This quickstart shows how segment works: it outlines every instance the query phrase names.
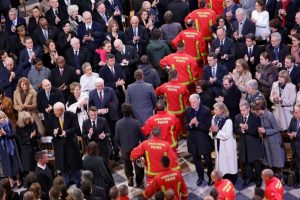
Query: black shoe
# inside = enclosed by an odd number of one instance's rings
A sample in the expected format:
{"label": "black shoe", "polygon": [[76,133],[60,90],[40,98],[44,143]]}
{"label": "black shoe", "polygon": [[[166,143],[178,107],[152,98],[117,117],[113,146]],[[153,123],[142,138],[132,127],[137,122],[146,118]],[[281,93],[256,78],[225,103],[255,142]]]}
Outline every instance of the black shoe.
{"label": "black shoe", "polygon": [[251,180],[247,179],[245,180],[244,181],[244,182],[242,186],[244,187],[248,187],[250,183],[250,181]]}
{"label": "black shoe", "polygon": [[203,181],[204,180],[199,178],[196,183],[197,186],[201,186]]}
{"label": "black shoe", "polygon": [[144,189],[145,187],[144,182],[141,183],[136,185],[136,188]]}
{"label": "black shoe", "polygon": [[131,178],[128,178],[128,185],[129,187],[133,187],[134,186],[133,177],[129,177]]}
{"label": "black shoe", "polygon": [[213,184],[212,180],[210,180],[207,182],[208,186],[212,186]]}
{"label": "black shoe", "polygon": [[256,181],[256,187],[260,188],[262,184],[262,181],[258,180],[260,181]]}

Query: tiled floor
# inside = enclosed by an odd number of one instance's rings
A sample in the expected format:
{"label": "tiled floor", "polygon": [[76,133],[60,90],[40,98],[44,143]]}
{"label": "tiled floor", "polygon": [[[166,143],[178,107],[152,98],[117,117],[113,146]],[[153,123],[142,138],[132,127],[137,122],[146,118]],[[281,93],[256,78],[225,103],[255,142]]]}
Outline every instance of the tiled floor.
{"label": "tiled floor", "polygon": [[[189,192],[188,199],[191,200],[200,200],[207,195],[208,195],[212,187],[210,187],[204,182],[201,187],[196,187],[197,176],[194,165],[191,162],[191,158],[187,152],[186,140],[181,140],[179,143],[179,149],[178,153],[179,157],[179,160],[184,178],[188,187]],[[243,181],[239,178],[235,185],[236,193],[236,200],[250,200],[253,196],[255,186],[253,182],[248,188],[242,188]],[[113,168],[114,174],[113,174],[115,181],[118,186],[122,184],[127,184],[125,173],[124,175],[123,164]],[[294,189],[290,187],[286,186],[285,187],[284,199],[289,200],[295,200],[300,199],[300,189]],[[138,197],[142,192],[142,190],[130,187],[130,195],[131,199],[139,199]]]}

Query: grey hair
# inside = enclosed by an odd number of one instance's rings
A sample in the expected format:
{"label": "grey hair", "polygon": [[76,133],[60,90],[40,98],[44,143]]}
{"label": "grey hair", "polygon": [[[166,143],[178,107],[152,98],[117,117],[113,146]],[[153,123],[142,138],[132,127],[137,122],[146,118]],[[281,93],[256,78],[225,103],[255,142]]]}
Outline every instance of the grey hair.
{"label": "grey hair", "polygon": [[72,191],[74,200],[83,200],[84,199],[84,195],[81,189],[77,188],[74,188],[73,193]]}
{"label": "grey hair", "polygon": [[83,170],[81,175],[81,179],[84,181],[91,181],[92,182],[94,177],[92,172],[88,170]]}
{"label": "grey hair", "polygon": [[271,38],[274,37],[280,40],[281,42],[282,38],[282,37],[280,33],[276,32],[275,32],[271,34]]}
{"label": "grey hair", "polygon": [[246,13],[244,9],[242,8],[238,8],[235,13],[238,14],[239,13],[243,15],[245,17],[246,17]]}
{"label": "grey hair", "polygon": [[82,69],[85,74],[85,72],[87,67],[92,65],[88,62],[86,62],[82,64]]}
{"label": "grey hair", "polygon": [[246,86],[256,90],[258,89],[258,84],[257,80],[253,79],[249,80],[246,84]]}
{"label": "grey hair", "polygon": [[68,14],[69,16],[73,14],[72,13],[79,10],[78,6],[76,5],[69,5],[67,9]]}
{"label": "grey hair", "polygon": [[211,174],[215,174],[214,175],[217,180],[221,180],[223,177],[223,173],[220,171],[216,169],[214,169]]}
{"label": "grey hair", "polygon": [[71,37],[70,43],[72,47],[73,45],[76,41],[79,43],[80,43],[80,40],[78,38],[74,37],[72,39]]}
{"label": "grey hair", "polygon": [[272,178],[274,176],[274,172],[270,169],[265,169],[262,171],[262,175],[268,177],[268,178]]}
{"label": "grey hair", "polygon": [[63,109],[65,112],[65,106],[62,102],[58,102],[54,104],[53,107],[54,110],[59,109]]}
{"label": "grey hair", "polygon": [[244,100],[239,103],[239,107],[243,107],[244,106],[249,109],[250,109],[250,103],[248,101]]}
{"label": "grey hair", "polygon": [[198,94],[194,93],[195,94],[190,95],[189,100],[194,99],[199,100],[197,101],[201,102],[200,96]]}
{"label": "grey hair", "polygon": [[18,9],[14,8],[10,8],[9,10],[9,14],[10,13],[18,14]]}
{"label": "grey hair", "polygon": [[95,86],[97,83],[103,83],[104,85],[104,80],[101,78],[96,78],[94,82]]}

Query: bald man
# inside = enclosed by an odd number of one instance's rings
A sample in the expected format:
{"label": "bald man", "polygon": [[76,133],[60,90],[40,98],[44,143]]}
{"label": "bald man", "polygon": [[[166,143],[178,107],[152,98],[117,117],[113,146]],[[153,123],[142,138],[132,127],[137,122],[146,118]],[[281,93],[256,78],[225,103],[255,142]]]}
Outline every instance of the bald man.
{"label": "bald man", "polygon": [[130,45],[134,47],[138,52],[140,56],[144,54],[146,54],[146,50],[149,38],[147,30],[144,26],[139,25],[139,20],[137,16],[133,16],[132,18],[131,16],[130,23],[131,24],[125,31],[125,41],[127,41],[127,45]]}

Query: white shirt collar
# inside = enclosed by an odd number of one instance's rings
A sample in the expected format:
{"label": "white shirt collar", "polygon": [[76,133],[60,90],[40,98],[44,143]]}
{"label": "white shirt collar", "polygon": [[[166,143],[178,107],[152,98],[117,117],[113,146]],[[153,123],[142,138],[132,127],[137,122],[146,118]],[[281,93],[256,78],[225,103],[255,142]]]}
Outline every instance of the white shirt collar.
{"label": "white shirt collar", "polygon": [[47,165],[45,165],[43,166],[38,163],[37,162],[37,166],[44,170],[46,169]]}

